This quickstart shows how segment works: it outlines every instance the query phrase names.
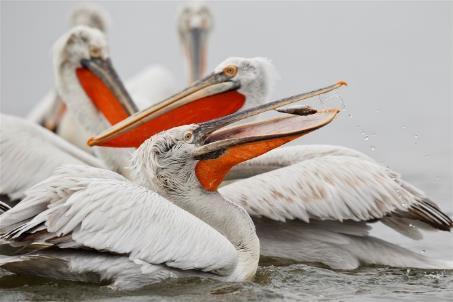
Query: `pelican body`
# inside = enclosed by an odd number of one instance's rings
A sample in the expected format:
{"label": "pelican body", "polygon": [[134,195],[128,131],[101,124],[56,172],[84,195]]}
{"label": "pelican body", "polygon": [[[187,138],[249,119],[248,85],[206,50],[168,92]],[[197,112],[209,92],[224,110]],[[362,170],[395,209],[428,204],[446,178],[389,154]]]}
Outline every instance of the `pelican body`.
{"label": "pelican body", "polygon": [[[121,125],[120,121],[130,116],[137,118],[134,114],[137,108],[118,76],[109,57],[105,36],[98,30],[81,25],[72,29],[58,40],[54,47],[54,64],[57,92],[62,98],[72,119],[76,122],[86,144],[88,137],[103,131],[113,124]],[[145,140],[156,133],[176,126],[204,121],[232,113],[242,108],[247,108],[258,102],[258,98],[263,97],[263,93],[255,91],[257,82],[261,87],[268,87],[267,60],[259,58],[248,59],[232,58],[221,63],[212,74],[164,100],[146,108],[138,117],[146,117],[141,120],[140,126],[124,135],[117,137],[116,141],[129,147],[138,147]],[[10,127],[2,127],[2,135],[0,141],[3,147],[1,155],[2,161],[14,156],[25,159],[19,168],[7,164],[2,175],[6,180],[0,188],[0,194],[7,195],[14,199],[22,199],[24,190],[49,176],[59,166],[64,163],[77,163],[73,161],[66,161],[67,156],[73,153],[80,154],[77,148],[56,149],[52,147],[58,139],[47,133],[46,140],[30,149],[19,141],[14,129],[30,129],[21,133],[21,141],[34,141],[33,133],[42,131],[27,123],[16,118]],[[97,161],[95,167],[103,166],[120,173],[128,177],[128,165],[131,149],[127,150],[94,147],[94,153],[99,160],[91,156],[89,161],[83,161],[88,164]],[[51,163],[44,169],[40,168],[43,163]],[[29,174],[29,168],[37,173]],[[111,140],[110,144],[115,145],[115,140]]]}
{"label": "pelican body", "polygon": [[[38,250],[20,256],[5,256],[0,259],[0,266],[12,272],[81,281],[93,281],[93,274],[97,276],[97,280],[110,280],[113,288],[135,288],[167,278],[191,275],[202,275],[226,281],[244,281],[253,279],[258,265],[260,246],[252,219],[240,205],[225,199],[215,190],[228,170],[236,164],[259,155],[317,129],[331,122],[338,113],[337,109],[319,111],[311,116],[295,116],[287,115],[274,119],[233,127],[226,126],[251,116],[337,88],[342,85],[333,85],[320,90],[295,96],[207,122],[174,128],[156,135],[145,141],[132,156],[130,167],[132,172],[130,180],[112,171],[96,168],[73,165],[60,167],[55,174],[32,188],[26,194],[26,198],[13,208],[0,216],[0,233],[2,238],[12,244],[38,248]],[[44,262],[53,264],[49,270],[36,270]],[[215,184],[208,179],[218,179]]]}

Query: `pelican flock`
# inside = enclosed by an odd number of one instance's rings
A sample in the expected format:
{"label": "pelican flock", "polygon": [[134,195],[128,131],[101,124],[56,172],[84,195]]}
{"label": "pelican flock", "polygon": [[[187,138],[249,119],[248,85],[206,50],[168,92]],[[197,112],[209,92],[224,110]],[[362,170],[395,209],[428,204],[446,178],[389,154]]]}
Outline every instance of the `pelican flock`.
{"label": "pelican flock", "polygon": [[[323,145],[282,146],[333,122],[340,110],[336,108],[318,109],[294,104],[309,98],[328,93],[346,85],[343,81],[315,90],[267,103],[270,88],[274,83],[275,68],[267,58],[226,58],[206,76],[208,39],[213,29],[213,17],[207,5],[187,4],[179,11],[177,29],[187,64],[188,86],[177,90],[171,72],[160,65],[149,65],[133,78],[123,83],[110,58],[106,36],[109,22],[108,14],[99,6],[85,5],[75,8],[70,18],[70,29],[57,40],[53,48],[55,86],[25,118],[1,114],[0,156],[2,164],[0,188],[0,267],[16,274],[76,281],[109,283],[112,288],[121,289],[137,288],[171,278],[199,276],[234,282],[253,280],[261,257],[282,258],[305,263],[321,263],[333,269],[354,269],[363,264],[432,269],[453,269],[453,260],[434,259],[369,235],[372,224],[379,221],[405,236],[417,240],[423,237],[421,230],[451,231],[453,221],[425,193],[402,179],[400,175],[361,152],[341,146]],[[273,111],[274,117],[265,119],[260,114]]]}

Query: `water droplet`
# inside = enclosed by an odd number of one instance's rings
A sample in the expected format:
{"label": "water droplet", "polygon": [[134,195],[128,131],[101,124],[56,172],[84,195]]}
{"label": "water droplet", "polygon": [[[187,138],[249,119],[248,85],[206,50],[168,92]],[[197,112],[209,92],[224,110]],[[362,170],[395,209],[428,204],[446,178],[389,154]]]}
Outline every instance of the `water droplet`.
{"label": "water droplet", "polygon": [[404,129],[408,129],[407,128],[404,124],[401,128],[404,130]]}
{"label": "water droplet", "polygon": [[424,248],[422,251],[421,249],[421,254],[425,254],[426,252],[426,250]]}
{"label": "water droplet", "polygon": [[414,140],[415,138],[417,140],[419,137],[416,133],[414,136]]}
{"label": "water droplet", "polygon": [[350,113],[348,113],[348,117],[352,119],[352,114]]}
{"label": "water droplet", "polygon": [[376,149],[377,148],[373,145],[370,146],[371,151],[373,151],[373,153]]}
{"label": "water droplet", "polygon": [[415,228],[416,227],[412,224],[409,224],[410,229],[411,228]]}
{"label": "water droplet", "polygon": [[334,93],[337,98],[338,98],[341,105],[342,110],[346,111],[346,105],[342,97],[334,91],[333,93]]}
{"label": "water droplet", "polygon": [[364,138],[365,141],[368,141],[369,140],[369,136],[367,135],[365,135]]}

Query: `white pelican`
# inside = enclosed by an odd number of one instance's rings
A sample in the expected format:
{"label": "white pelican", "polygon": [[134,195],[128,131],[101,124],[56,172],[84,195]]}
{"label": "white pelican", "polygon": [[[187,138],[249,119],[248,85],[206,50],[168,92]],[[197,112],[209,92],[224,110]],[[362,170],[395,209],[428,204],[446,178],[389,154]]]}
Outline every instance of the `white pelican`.
{"label": "white pelican", "polygon": [[[97,30],[81,26],[71,30],[55,44],[55,73],[58,93],[67,105],[69,111],[86,133],[94,134],[127,117],[135,111],[134,105],[114,70],[109,59],[104,35]],[[119,139],[133,144],[128,147],[136,147],[153,134],[176,126],[209,120],[234,112],[245,106],[257,103],[265,94],[269,79],[267,72],[269,63],[265,60],[260,58],[251,59],[231,58],[219,65],[212,74],[177,94],[145,110],[148,121]],[[14,128],[32,127],[32,125],[22,123],[16,118],[14,127],[2,127],[2,135],[0,141],[2,148],[1,159],[9,158],[11,152],[23,160],[22,169],[17,169],[13,166],[3,167],[2,178],[10,180],[21,179],[21,186],[10,185],[1,187],[0,193],[20,198],[24,189],[50,176],[50,172],[63,163],[57,160],[53,161],[54,153],[36,151],[42,144],[37,145],[36,148],[28,148],[15,137]],[[99,148],[95,151],[110,169],[117,171],[127,176],[128,171],[127,167],[130,151],[108,148]],[[47,169],[38,169],[40,162],[53,162]],[[22,134],[21,139],[28,142],[27,136]],[[34,174],[27,173],[30,169],[37,172]],[[30,136],[38,130],[30,130]],[[48,142],[52,146],[55,137]]]}
{"label": "white pelican", "polygon": [[[207,36],[212,26],[212,17],[208,8],[204,5],[192,3],[183,6],[178,18],[178,30],[183,47],[186,51],[189,67],[192,76],[189,81],[197,80],[205,73],[206,65],[206,52]],[[51,90],[28,116],[28,119],[53,131],[73,144],[92,154],[92,150],[86,144],[86,139],[90,134],[78,122],[71,111],[66,111],[65,103],[55,91]],[[125,84],[133,99],[138,109],[144,109],[158,102],[171,95],[176,91],[175,79],[168,69],[160,65],[149,65],[129,80]],[[83,25],[98,29],[104,33],[108,31],[110,16],[101,6],[94,4],[80,4],[75,7],[70,16],[70,23],[71,27]]]}
{"label": "white pelican", "polygon": [[[73,144],[91,153],[91,149],[86,144],[86,139],[89,135],[85,130],[78,125],[71,113],[66,111],[66,107],[64,102],[53,88],[44,97],[30,112],[27,116],[27,119],[48,129],[57,133],[57,134]],[[102,7],[94,3],[83,3],[75,6],[69,17],[70,28],[82,25],[94,28],[106,33],[108,29],[110,21],[110,16]]]}
{"label": "white pelican", "polygon": [[[81,126],[91,135],[101,132],[111,124],[115,124],[137,111],[137,107],[128,95],[113,69],[109,60],[105,36],[97,30],[85,27],[76,27],[57,41],[54,49],[56,84],[58,93],[66,103],[69,110]],[[267,71],[269,63],[259,59],[230,59],[218,66],[213,74],[198,82],[186,89],[157,104],[146,109],[143,114],[149,115],[153,122],[144,124],[139,128],[141,139],[135,146],[139,146],[144,140],[156,132],[187,123],[204,121],[234,112],[239,109],[245,104],[255,104],[265,93],[269,78]],[[102,148],[95,150],[112,168],[124,174],[124,160],[128,160],[126,156],[118,154],[119,150]],[[156,120],[156,113],[160,114],[160,108],[167,107],[173,110]],[[257,92],[256,85],[261,85]],[[209,106],[212,102],[216,106]]]}
{"label": "white pelican", "polygon": [[[78,122],[71,111],[66,111],[65,101],[52,89],[34,108],[29,114],[27,118],[32,121],[43,126],[56,133],[73,144],[91,153],[92,149],[87,146],[86,139],[90,135]],[[162,100],[176,92],[175,85],[175,81],[170,71],[162,66],[158,65],[150,65],[145,68],[139,73],[127,81],[125,84],[133,99],[138,109],[143,109]],[[100,6],[93,3],[84,3],[75,6],[71,13],[69,20],[71,28],[82,25],[97,29],[106,34],[110,23],[110,15]]]}
{"label": "white pelican", "polygon": [[[132,177],[130,181],[109,170],[74,165],[61,167],[55,175],[36,185],[27,192],[27,197],[16,206],[0,216],[0,233],[3,239],[17,245],[23,245],[41,249],[24,255],[0,257],[0,266],[12,272],[79,281],[111,281],[114,288],[132,288],[159,281],[165,278],[184,276],[193,274],[210,276],[225,281],[241,281],[253,279],[258,265],[260,246],[252,220],[245,210],[233,202],[225,199],[210,186],[209,179],[221,177],[222,172],[235,164],[259,155],[328,124],[338,113],[337,109],[323,110],[307,116],[288,115],[250,124],[226,128],[229,124],[268,110],[340,87],[342,83],[311,92],[285,99],[205,123],[178,127],[158,134],[147,140],[137,149],[131,160]],[[37,269],[44,263],[49,264],[45,270]],[[133,116],[129,121],[136,122]]]}
{"label": "white pelican", "polygon": [[[262,244],[261,254],[265,256],[287,258],[304,262],[319,262],[334,268],[345,269],[355,269],[361,264],[375,264],[402,267],[429,268],[452,268],[452,264],[443,261],[432,259],[368,235],[370,223],[380,221],[404,235],[414,239],[423,238],[420,229],[449,231],[453,225],[452,220],[432,201],[422,192],[401,179],[398,174],[380,165],[366,155],[350,149],[328,145],[324,146],[296,146],[278,149],[243,163],[232,169],[233,176],[250,177],[220,188],[219,192],[228,199],[238,201],[254,219]],[[131,129],[130,119],[122,121],[122,126],[112,128],[92,141],[93,144],[101,143],[107,145],[103,140],[115,137],[115,133]],[[225,175],[217,178],[212,176],[206,180],[214,191]],[[282,112],[294,112],[294,110],[278,109]],[[132,124],[139,124],[139,115]]]}

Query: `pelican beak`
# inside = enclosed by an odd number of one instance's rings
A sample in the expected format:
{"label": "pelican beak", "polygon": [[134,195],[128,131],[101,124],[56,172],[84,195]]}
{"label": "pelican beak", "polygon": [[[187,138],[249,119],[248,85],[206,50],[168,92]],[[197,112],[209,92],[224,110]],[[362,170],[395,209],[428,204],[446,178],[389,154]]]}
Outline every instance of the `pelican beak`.
{"label": "pelican beak", "polygon": [[188,32],[181,34],[182,41],[184,46],[184,51],[188,59],[189,67],[189,81],[190,83],[195,81],[201,79],[206,70],[207,43],[209,33],[209,29],[204,27],[200,25],[201,26],[191,26]]}
{"label": "pelican beak", "polygon": [[322,94],[344,85],[344,81],[336,84],[319,90],[294,96],[260,106],[216,120],[201,124],[192,134],[198,147],[193,151],[193,157],[198,160],[195,169],[196,175],[201,185],[208,191],[215,191],[231,168],[235,165],[263,154],[284,144],[322,127],[330,123],[340,111],[336,108],[319,110],[307,108],[301,111],[294,111],[278,117],[258,122],[225,128],[225,126],[251,116],[299,101],[313,96]]}
{"label": "pelican beak", "polygon": [[239,81],[233,80],[234,74],[227,74],[223,70],[222,72],[214,73],[201,80],[194,83],[182,91],[161,102],[131,116],[126,119],[121,121],[97,136],[89,139],[88,145],[92,146],[96,145],[100,146],[117,147],[137,147],[151,136],[157,133],[174,127],[183,125],[203,122],[225,116],[239,110],[245,104],[245,96],[237,91],[240,87]]}
{"label": "pelican beak", "polygon": [[98,57],[92,57],[91,59],[81,59],[81,68],[76,69],[76,74],[81,85],[85,92],[99,111],[103,113],[107,120],[113,125],[133,114],[139,111],[138,110],[115,70],[110,59],[105,59]]}

